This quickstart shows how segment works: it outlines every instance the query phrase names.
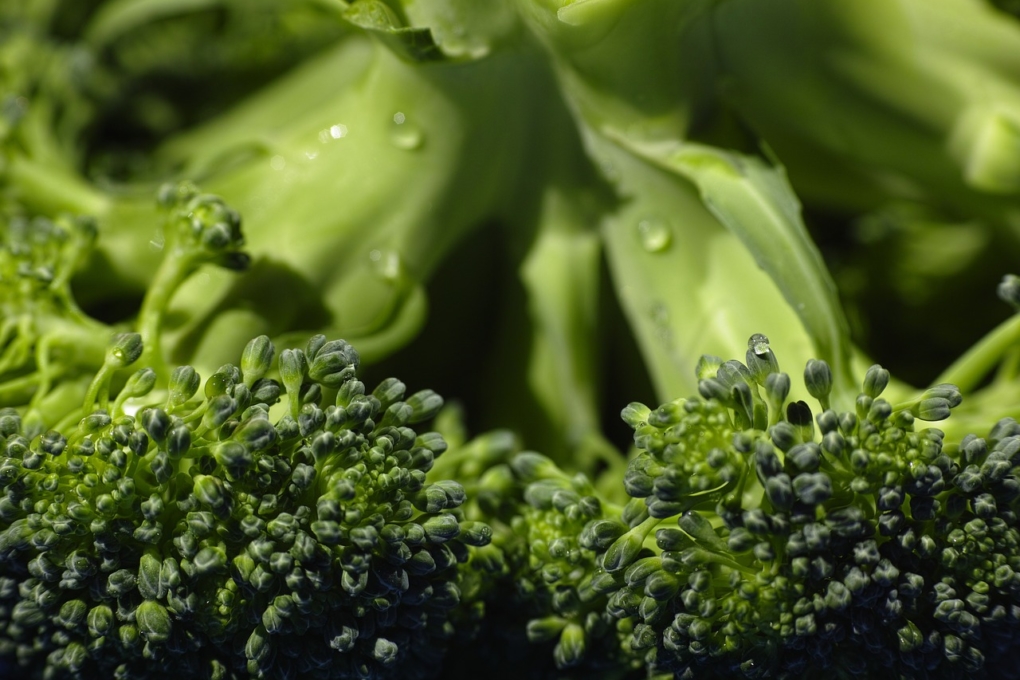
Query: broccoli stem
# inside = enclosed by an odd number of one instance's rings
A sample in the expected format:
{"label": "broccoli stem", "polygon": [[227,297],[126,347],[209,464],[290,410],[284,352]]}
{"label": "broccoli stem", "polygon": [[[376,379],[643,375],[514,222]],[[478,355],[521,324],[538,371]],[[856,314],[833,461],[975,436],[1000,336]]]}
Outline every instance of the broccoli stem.
{"label": "broccoli stem", "polygon": [[188,253],[180,251],[180,246],[168,244],[171,249],[160,264],[143,300],[139,314],[137,326],[142,337],[144,347],[141,365],[150,367],[155,370],[159,379],[164,380],[170,376],[162,353],[160,332],[165,312],[173,296],[182,283],[194,272],[194,265]]}
{"label": "broccoli stem", "polygon": [[[14,155],[3,170],[4,181],[17,188],[19,202],[33,212],[53,218],[63,214],[89,216],[96,219],[101,232],[102,252],[99,257],[93,255],[86,274],[88,286],[75,291],[78,301],[87,305],[111,292],[123,293],[125,289],[144,290],[160,256],[157,249],[145,246],[155,234],[158,212],[148,187],[140,192],[136,189],[126,193],[108,193],[97,188],[72,170],[59,164],[43,162],[29,157]],[[79,274],[77,266],[68,270]]]}
{"label": "broccoli stem", "polygon": [[39,371],[35,371],[11,380],[6,381],[0,384],[0,403],[23,403],[29,401],[38,388],[43,378]]}
{"label": "broccoli stem", "polygon": [[1020,314],[1011,317],[987,334],[951,365],[933,381],[932,385],[947,383],[955,385],[964,393],[973,391],[990,372],[1020,340]]}
{"label": "broccoli stem", "polygon": [[40,162],[20,156],[14,156],[7,165],[5,173],[13,186],[18,188],[19,198],[25,205],[38,210],[44,214],[52,216],[65,212],[81,215],[104,216],[109,210],[112,202],[109,197],[96,190],[80,176],[60,165]]}
{"label": "broccoli stem", "polygon": [[994,381],[1006,383],[1013,381],[1020,372],[1020,346],[1009,349],[1000,364]]}

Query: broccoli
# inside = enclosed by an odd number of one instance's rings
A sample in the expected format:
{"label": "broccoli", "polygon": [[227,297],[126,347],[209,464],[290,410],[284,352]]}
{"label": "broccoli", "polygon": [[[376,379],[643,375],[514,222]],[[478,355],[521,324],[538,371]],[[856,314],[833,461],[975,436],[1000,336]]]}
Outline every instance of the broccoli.
{"label": "broccoli", "polygon": [[80,407],[93,372],[102,367],[101,403],[106,406],[110,373],[139,359],[137,352],[145,351],[144,364],[165,383],[169,373],[161,347],[162,323],[168,306],[181,284],[207,265],[237,272],[248,266],[238,214],[217,197],[199,192],[194,186],[184,183],[161,187],[156,203],[163,214],[157,225],[161,241],[158,246],[163,258],[156,270],[136,320],[142,344],[106,347],[117,328],[94,319],[81,311],[71,286],[72,278],[87,259],[96,242],[97,228],[91,218],[62,216],[55,220],[17,215],[0,224],[0,270],[3,274],[0,307],[3,317],[0,385],[4,406],[26,405],[26,432],[34,436],[38,430],[54,426],[67,417],[74,421],[83,416]]}
{"label": "broccoli", "polygon": [[[89,390],[84,417],[74,425],[27,437],[17,411],[3,410],[0,517],[0,656],[12,658],[29,677],[116,677],[427,678],[442,658],[451,612],[459,604],[458,565],[468,559],[470,546],[484,546],[491,536],[488,526],[457,516],[465,491],[454,481],[426,482],[425,475],[447,446],[436,433],[416,433],[410,426],[435,416],[443,400],[428,389],[406,396],[405,384],[389,378],[369,393],[356,375],[360,357],[348,343],[315,335],[304,349],[286,349],[278,354],[265,335],[248,343],[237,365],[225,365],[204,381],[190,365],[173,368],[164,398],[154,395],[155,373],[147,366],[132,375],[111,404],[101,397],[107,386]],[[118,337],[94,383],[108,382],[107,369],[130,366],[144,354],[138,334]],[[130,403],[144,403],[132,416]]]}
{"label": "broccoli", "polygon": [[[895,0],[891,2],[859,2],[850,7],[837,2],[722,3],[715,14],[719,64],[728,76],[720,105],[750,130],[749,147],[763,139],[787,168],[794,191],[814,215],[813,231],[833,268],[843,296],[857,318],[855,336],[879,361],[898,361],[896,376],[916,382],[930,380],[932,368],[953,358],[996,319],[997,308],[980,294],[1020,253],[1010,225],[1020,179],[1017,162],[1018,122],[1016,69],[1002,59],[1020,46],[1020,23],[999,11],[1017,3],[997,2]],[[928,318],[936,314],[947,321],[922,354],[904,356],[898,350]],[[975,302],[948,308],[943,302],[949,296]]]}
{"label": "broccoli", "polygon": [[[79,275],[76,295],[86,310],[130,309],[149,287],[161,255],[150,247],[156,220],[148,197],[154,184],[193,180],[243,214],[251,266],[240,276],[216,270],[183,283],[166,313],[160,343],[175,362],[216,368],[250,337],[265,333],[283,345],[323,330],[354,342],[368,364],[392,354],[422,331],[431,298],[438,315],[446,289],[425,289],[445,272],[462,270],[484,276],[506,299],[479,301],[477,313],[495,310],[499,347],[481,359],[503,389],[471,412],[478,421],[519,429],[560,464],[607,455],[600,423],[606,378],[597,369],[613,344],[588,341],[622,307],[648,365],[646,372],[661,396],[687,391],[688,364],[704,344],[727,347],[783,309],[785,344],[800,357],[822,356],[846,379],[847,347],[835,337],[840,319],[819,310],[833,304],[832,286],[804,286],[804,275],[781,285],[751,265],[745,239],[769,209],[750,201],[736,220],[713,213],[716,197],[692,178],[712,165],[691,159],[686,175],[657,164],[649,150],[619,136],[636,121],[592,119],[560,41],[601,34],[612,16],[549,35],[548,8],[535,3],[495,3],[477,12],[451,0],[407,4],[376,1],[260,3],[247,20],[232,0],[201,3],[121,1],[94,2],[91,10],[62,14],[65,3],[34,0],[30,10],[11,11],[1,76],[11,93],[1,144],[0,183],[7,213],[56,219],[63,213],[92,216],[101,235]],[[671,111],[663,133],[678,141],[686,135],[685,100],[705,91],[703,85],[658,88],[662,80],[645,68],[659,58],[653,42],[642,38],[640,59],[610,82],[625,82],[637,71],[644,73],[619,99],[644,98]],[[254,50],[260,12],[281,21],[280,42],[294,31],[307,38],[308,50],[274,61],[280,77],[258,88],[248,79],[241,55]],[[704,29],[700,17],[652,3],[611,37],[623,49],[646,29],[670,44]],[[805,233],[780,172],[761,172],[744,185],[782,203],[778,228],[758,233],[755,243],[789,242],[776,232],[788,230],[800,241]],[[195,74],[187,45],[204,45],[218,21],[223,27],[207,74]],[[224,79],[222,68],[232,83],[249,83],[230,96],[203,96]],[[497,240],[495,267],[478,263],[478,242]],[[698,40],[669,51],[670,60],[683,61],[704,46]],[[442,339],[491,346],[460,331]],[[664,295],[679,286],[705,291],[697,296]],[[785,298],[799,290],[818,292],[786,306]],[[521,309],[522,321],[497,312],[509,304]],[[601,56],[584,67],[592,72],[612,66]],[[179,126],[159,123],[159,110],[181,120]],[[179,78],[194,84],[194,91],[166,84]],[[709,303],[726,298],[726,319]],[[609,282],[619,300],[600,295]],[[453,293],[477,285],[453,281]],[[715,285],[701,288],[709,268]],[[619,108],[607,92],[606,111]],[[181,39],[143,40],[158,34]]]}
{"label": "broccoli", "polygon": [[[503,485],[479,483],[502,500],[518,498],[514,522],[533,545],[516,573],[541,605],[526,630],[533,641],[556,639],[555,662],[563,669],[584,663],[584,654],[611,659],[618,674],[636,660],[656,672],[679,678],[877,676],[891,673],[900,677],[1014,677],[1007,661],[1020,651],[1020,530],[1017,526],[1019,426],[1011,417],[997,422],[986,436],[948,440],[942,430],[918,427],[919,422],[944,420],[963,398],[955,386],[941,383],[903,402],[883,399],[891,375],[877,364],[868,369],[851,411],[832,410],[833,376],[826,362],[810,360],[803,371],[806,389],[819,408],[790,398],[791,384],[764,335],[752,335],[744,362],[704,356],[698,367],[699,395],[650,408],[634,402],[621,415],[634,430],[635,451],[621,480],[630,502],[606,504],[583,478],[570,478],[537,454],[520,453],[506,466],[494,465],[489,473],[510,478]],[[517,548],[503,540],[497,523],[490,551],[501,547],[511,558]]]}
{"label": "broccoli", "polygon": [[[32,2],[35,12],[16,13],[0,29],[5,38],[0,64],[5,100],[0,127],[0,183],[8,212],[54,218],[64,213],[92,216],[103,236],[80,274],[79,300],[89,309],[129,304],[147,292],[160,255],[150,247],[155,219],[148,197],[154,184],[193,180],[245,215],[247,244],[253,265],[241,276],[207,272],[209,278],[184,284],[173,302],[163,340],[178,361],[218,366],[251,336],[265,333],[285,344],[324,329],[355,342],[369,360],[394,352],[421,328],[427,310],[424,283],[452,247],[505,209],[504,174],[521,166],[522,150],[515,142],[544,108],[514,96],[514,83],[549,89],[511,54],[483,61],[408,54],[372,38],[389,32],[340,2],[239,3],[226,1],[207,3],[104,2],[69,29],[61,26],[61,3]],[[183,108],[190,113],[180,125],[135,132],[141,142],[122,131],[139,130],[148,118],[176,115]],[[176,99],[168,79],[195,85]],[[195,116],[195,106],[210,107],[218,115]],[[216,65],[209,74],[201,70],[205,53]],[[293,31],[288,37],[271,29],[275,22]],[[386,173],[364,172],[374,163],[387,167]],[[273,57],[293,42],[303,48]],[[240,89],[227,98],[223,80]],[[96,138],[105,138],[109,145],[90,148]],[[281,76],[260,89],[268,73]]]}
{"label": "broccoli", "polygon": [[348,342],[314,335],[303,349],[276,349],[267,335],[250,340],[237,361],[209,372],[206,380],[190,365],[171,366],[161,346],[165,313],[181,284],[208,265],[239,272],[249,264],[238,214],[217,197],[184,183],[160,188],[157,202],[165,214],[159,232],[161,257],[133,326],[107,325],[82,313],[68,284],[94,244],[97,227],[87,218],[14,217],[3,225],[0,257],[3,327],[0,489],[0,658],[28,677],[266,677],[430,677],[439,665],[461,597],[458,565],[468,559],[470,547],[488,544],[491,529],[458,513],[465,492],[455,480],[426,481],[425,475],[447,446],[437,433],[417,433],[409,426],[433,418],[444,401],[429,389],[409,395],[400,380],[385,379],[370,393],[356,375],[361,358]]}
{"label": "broccoli", "polygon": [[[508,431],[495,431],[458,446],[455,442],[447,456],[438,461],[432,473],[464,480],[468,499],[462,510],[467,518],[485,522],[492,530],[492,543],[473,552],[465,566],[466,581],[476,584],[472,591],[485,618],[480,621],[468,647],[484,650],[456,648],[450,661],[455,672],[469,673],[472,665],[492,665],[498,674],[497,663],[514,663],[515,672],[541,677],[551,662],[560,670],[572,669],[606,678],[641,671],[642,658],[630,650],[628,622],[617,622],[606,609],[606,600],[591,589],[597,554],[585,538],[588,525],[622,514],[624,508],[612,501],[623,499],[622,488],[602,494],[583,473],[567,474],[549,458],[533,451],[522,451],[514,436]],[[615,482],[616,474],[606,474]]]}
{"label": "broccoli", "polygon": [[[1018,179],[1014,3],[964,0],[883,2],[702,0],[32,0],[0,4],[0,410],[0,672],[47,677],[415,677],[654,678],[997,674],[1018,646],[1016,471],[1020,314],[961,352],[1003,311],[986,291],[1015,258]],[[426,391],[407,397],[393,374],[463,400],[463,410]],[[1020,306],[1020,279],[1006,277],[999,297]],[[804,375],[781,374],[772,344]],[[436,435],[407,427],[433,418]]]}

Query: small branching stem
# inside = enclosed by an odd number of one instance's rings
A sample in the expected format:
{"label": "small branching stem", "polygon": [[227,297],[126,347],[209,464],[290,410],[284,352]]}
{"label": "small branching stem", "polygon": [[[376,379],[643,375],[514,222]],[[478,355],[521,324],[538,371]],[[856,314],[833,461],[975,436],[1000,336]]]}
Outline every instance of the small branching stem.
{"label": "small branching stem", "polygon": [[144,298],[138,318],[138,328],[142,338],[144,350],[139,365],[153,368],[161,382],[169,379],[169,371],[164,360],[160,340],[161,327],[165,313],[173,296],[182,283],[193,273],[194,269],[188,255],[173,247],[165,256]]}
{"label": "small branching stem", "polygon": [[983,337],[933,381],[932,385],[947,383],[954,384],[965,394],[973,391],[997,364],[1009,356],[1009,352],[1020,343],[1020,313],[1009,318]]}

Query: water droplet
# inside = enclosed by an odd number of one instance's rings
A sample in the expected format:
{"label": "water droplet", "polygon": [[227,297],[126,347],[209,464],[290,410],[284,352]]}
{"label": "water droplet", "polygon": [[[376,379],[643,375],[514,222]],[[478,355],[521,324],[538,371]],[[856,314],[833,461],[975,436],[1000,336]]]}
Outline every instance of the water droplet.
{"label": "water droplet", "polygon": [[649,217],[639,221],[637,226],[642,246],[649,252],[661,252],[667,249],[671,243],[671,231],[669,225],[663,220],[657,217]]}
{"label": "water droplet", "polygon": [[394,116],[390,132],[390,141],[395,147],[405,150],[413,150],[419,148],[423,142],[423,134],[419,128],[406,120],[405,114],[399,113]]}
{"label": "water droplet", "polygon": [[333,140],[344,138],[348,133],[348,129],[346,125],[337,123],[328,128],[320,130],[318,134],[319,143],[325,144]]}
{"label": "water droplet", "polygon": [[318,156],[318,151],[308,151],[304,153],[305,157],[309,160],[315,160]]}
{"label": "water droplet", "polygon": [[756,333],[751,336],[748,341],[748,348],[754,351],[755,354],[761,356],[766,355],[770,349],[769,340],[764,334]]}
{"label": "water droplet", "polygon": [[399,253],[395,251],[373,249],[369,254],[369,258],[383,278],[391,281],[395,281],[400,277],[402,269],[402,265]]}
{"label": "water droplet", "polygon": [[283,157],[279,155],[274,155],[270,161],[270,165],[272,169],[278,171],[283,170],[286,166],[286,161]]}

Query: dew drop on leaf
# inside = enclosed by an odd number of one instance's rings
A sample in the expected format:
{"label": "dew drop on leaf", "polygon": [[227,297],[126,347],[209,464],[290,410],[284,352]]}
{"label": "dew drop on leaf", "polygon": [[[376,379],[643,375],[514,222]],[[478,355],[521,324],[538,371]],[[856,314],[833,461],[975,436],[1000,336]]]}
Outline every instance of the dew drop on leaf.
{"label": "dew drop on leaf", "polygon": [[406,115],[402,112],[397,112],[393,117],[389,135],[390,141],[396,148],[407,150],[413,150],[421,147],[424,140],[424,136],[421,130],[412,123],[408,121]]}
{"label": "dew drop on leaf", "polygon": [[403,268],[399,252],[388,250],[383,250],[373,249],[369,254],[369,258],[376,270],[385,280],[392,281],[399,279]]}
{"label": "dew drop on leaf", "polygon": [[666,250],[670,246],[672,237],[669,225],[663,219],[656,217],[647,217],[639,221],[637,227],[639,237],[642,245],[645,250],[652,253],[657,253]]}

